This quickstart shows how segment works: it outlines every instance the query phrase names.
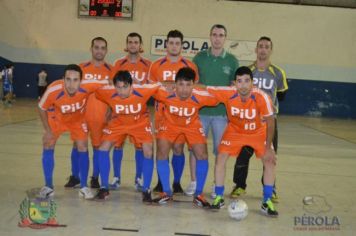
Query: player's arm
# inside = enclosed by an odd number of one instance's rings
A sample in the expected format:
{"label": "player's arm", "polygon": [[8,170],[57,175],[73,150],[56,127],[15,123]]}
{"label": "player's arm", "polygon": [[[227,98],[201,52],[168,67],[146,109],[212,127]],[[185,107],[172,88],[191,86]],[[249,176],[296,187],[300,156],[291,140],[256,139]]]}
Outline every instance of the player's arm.
{"label": "player's arm", "polygon": [[234,87],[222,86],[207,86],[206,88],[208,92],[214,96],[219,102],[224,103],[226,99],[226,97],[229,97],[229,93],[230,95],[231,91],[235,91],[235,89]]}
{"label": "player's arm", "polygon": [[169,94],[165,88],[164,86],[160,86],[156,93],[155,94],[154,93],[152,97],[156,100],[162,102],[164,102],[166,97],[169,95]]}
{"label": "player's arm", "polygon": [[43,110],[40,106],[39,109],[39,114],[41,121],[42,124],[44,128],[45,132],[43,136],[43,144],[45,148],[50,148],[50,144],[53,139],[54,139],[54,135],[49,124],[48,119],[48,112],[47,110]]}
{"label": "player's arm", "polygon": [[288,86],[286,74],[284,70],[276,66],[274,66],[278,69],[276,70],[277,84],[277,97],[278,101],[283,101],[285,98],[286,93],[288,89]]}

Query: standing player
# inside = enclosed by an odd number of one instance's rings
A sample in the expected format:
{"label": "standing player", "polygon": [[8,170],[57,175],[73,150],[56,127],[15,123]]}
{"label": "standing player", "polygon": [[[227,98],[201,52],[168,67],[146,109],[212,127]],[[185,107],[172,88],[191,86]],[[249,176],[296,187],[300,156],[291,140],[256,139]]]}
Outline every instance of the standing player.
{"label": "standing player", "polygon": [[[175,77],[178,70],[184,67],[188,67],[192,68],[195,72],[196,76],[194,82],[197,82],[199,79],[197,70],[196,66],[192,62],[181,56],[182,45],[183,41],[183,35],[180,31],[176,30],[172,30],[167,34],[166,49],[168,54],[164,57],[159,59],[152,63],[149,74],[149,80],[154,83],[158,82],[162,83],[167,90],[169,92],[173,91],[175,84]],[[173,193],[184,193],[180,183],[181,176],[182,176],[185,163],[184,148],[184,137],[182,136],[175,141],[177,141],[173,146],[173,150],[172,165],[174,174],[173,189]],[[155,124],[156,132],[163,115],[163,106],[160,102],[156,102],[155,117]],[[162,192],[162,186],[159,180],[157,185],[153,190],[157,192]]]}
{"label": "standing player", "polygon": [[153,170],[153,142],[152,129],[149,115],[146,104],[149,99],[158,89],[158,85],[132,85],[133,81],[129,71],[119,71],[114,77],[114,86],[107,86],[101,89],[96,92],[96,97],[110,106],[112,110],[112,118],[105,128],[100,147],[98,151],[99,155],[101,187],[97,195],[97,199],[106,199],[109,194],[109,182],[108,184],[110,165],[109,152],[113,144],[117,145],[121,148],[127,136],[131,137],[135,143],[139,144],[142,148],[144,157],[142,162],[143,170],[143,202],[151,202],[150,186]]}
{"label": "standing player", "polygon": [[14,66],[11,64],[9,64],[5,66],[5,67],[1,72],[1,76],[3,80],[3,96],[2,101],[3,99],[3,103],[6,107],[10,107],[12,106],[13,92],[13,72]]}
{"label": "standing player", "polygon": [[[113,76],[120,70],[126,70],[130,72],[133,80],[133,84],[146,84],[147,82],[149,69],[152,62],[145,58],[140,55],[143,51],[143,44],[141,35],[134,32],[127,35],[126,42],[126,46],[125,50],[128,54],[124,57],[116,61],[115,65],[113,69]],[[121,163],[123,155],[123,150],[117,146],[115,146],[113,154],[113,162],[114,178],[109,188],[118,189],[120,185],[121,173]],[[139,144],[135,144],[136,175],[135,176],[135,187],[137,190],[141,190],[142,166],[144,156],[142,148]]]}
{"label": "standing player", "polygon": [[253,148],[256,153],[257,158],[261,158],[265,170],[264,173],[263,200],[261,208],[262,212],[270,216],[277,216],[278,214],[271,200],[275,175],[275,171],[276,159],[272,144],[274,132],[274,119],[273,106],[269,97],[261,90],[253,87],[253,76],[251,70],[247,67],[241,67],[237,69],[235,74],[236,78],[235,88],[231,87],[208,87],[208,91],[214,95],[219,101],[225,104],[229,122],[224,132],[219,148],[219,152],[215,169],[215,180],[216,182],[215,191],[217,195],[212,205],[212,209],[219,209],[224,206],[224,183],[226,164],[229,156],[235,156],[239,153],[243,146],[249,146]]}
{"label": "standing player", "polygon": [[40,197],[50,197],[54,195],[53,186],[54,154],[54,147],[59,136],[64,132],[69,131],[74,142],[78,150],[77,153],[79,161],[80,183],[80,187],[79,196],[89,200],[94,197],[87,185],[87,181],[89,166],[87,131],[87,126],[85,121],[84,112],[88,98],[92,92],[104,85],[108,81],[82,80],[82,71],[80,67],[74,64],[66,66],[64,73],[64,79],[53,82],[48,88],[39,103],[39,111],[41,120],[45,130],[43,137],[43,146],[42,163],[45,180],[45,185],[40,192]]}
{"label": "standing player", "polygon": [[[288,86],[285,71],[277,66],[271,63],[270,58],[273,46],[271,39],[268,37],[263,36],[258,40],[256,48],[257,59],[253,65],[249,66],[253,74],[253,82],[255,86],[261,89],[269,95],[274,105],[275,111],[275,119],[278,112],[278,101],[283,101]],[[248,173],[249,161],[253,153],[253,149],[247,146],[243,148],[236,161],[233,180],[236,185],[231,194],[231,198],[236,198],[246,192],[246,181]],[[277,119],[275,120],[275,129],[273,140],[274,151],[277,153],[278,145],[278,138]],[[274,187],[272,198],[272,202],[278,202],[278,196]],[[263,184],[263,177],[262,182]]]}
{"label": "standing player", "polygon": [[[102,133],[102,129],[104,128],[106,121],[106,116],[107,108],[106,104],[96,99],[94,93],[88,98],[88,102],[85,113],[85,116],[88,127],[93,148],[93,170],[90,187],[95,188],[100,188],[98,178],[99,174],[98,157],[97,149],[100,144]],[[92,57],[91,61],[79,64],[83,72],[83,80],[100,80],[108,81],[112,72],[112,66],[105,62],[105,57],[107,53],[107,41],[101,37],[97,37],[91,40],[91,49]],[[72,174],[69,179],[68,183],[65,184],[65,187],[75,187],[80,182],[79,178],[78,159],[78,151],[74,144],[72,151],[71,158]]]}
{"label": "standing player", "polygon": [[163,114],[164,118],[159,125],[157,136],[157,167],[158,175],[162,184],[163,190],[159,197],[153,200],[161,204],[166,203],[172,199],[172,192],[170,186],[170,172],[168,156],[173,144],[177,142],[178,137],[183,136],[188,143],[189,147],[195,155],[197,159],[196,170],[197,184],[193,202],[196,205],[202,207],[210,207],[210,204],[207,202],[202,194],[208,171],[208,157],[206,139],[198,113],[199,109],[204,106],[213,106],[217,105],[217,100],[206,91],[201,91],[193,90],[194,83],[196,75],[195,71],[188,67],[179,69],[175,78],[175,88],[171,94],[166,89],[161,89],[154,96],[164,107]]}
{"label": "standing player", "polygon": [[[234,78],[234,73],[238,67],[239,63],[235,56],[227,52],[224,47],[227,35],[227,31],[225,26],[220,24],[214,24],[210,30],[210,37],[211,47],[207,50],[201,51],[193,58],[193,62],[197,65],[199,72],[199,83],[206,85],[217,86],[230,86]],[[217,155],[217,148],[219,144],[227,122],[226,113],[226,108],[221,104],[216,107],[208,107],[201,109],[200,116],[206,136],[208,136],[210,127],[212,131],[213,145],[213,152],[216,157]],[[195,179],[195,159],[191,154],[190,159],[191,182],[185,192],[188,196],[194,193],[196,184]],[[211,197],[215,198],[214,188],[213,186]]]}

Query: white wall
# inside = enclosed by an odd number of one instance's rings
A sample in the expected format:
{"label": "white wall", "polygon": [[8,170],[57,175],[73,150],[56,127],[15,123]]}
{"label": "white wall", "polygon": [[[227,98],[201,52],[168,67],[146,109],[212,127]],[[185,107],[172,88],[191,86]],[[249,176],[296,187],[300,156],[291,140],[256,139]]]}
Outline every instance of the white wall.
{"label": "white wall", "polygon": [[110,53],[109,58],[111,62],[121,54],[125,44],[125,37],[129,32],[136,31],[142,34],[147,54],[150,50],[150,39],[152,35],[163,35],[172,29],[179,29],[188,37],[207,37],[211,26],[216,23],[223,23],[228,29],[228,37],[232,39],[245,40],[256,40],[262,35],[266,35],[272,38],[275,45],[273,59],[275,63],[288,68],[288,73],[291,78],[356,82],[356,10],[350,9],[256,3],[209,0],[134,0],[134,16],[133,21],[104,19],[77,18],[78,0],[0,0],[0,56],[18,62],[64,64],[87,60],[90,56],[89,51],[90,41],[93,37],[102,36],[108,39]]}

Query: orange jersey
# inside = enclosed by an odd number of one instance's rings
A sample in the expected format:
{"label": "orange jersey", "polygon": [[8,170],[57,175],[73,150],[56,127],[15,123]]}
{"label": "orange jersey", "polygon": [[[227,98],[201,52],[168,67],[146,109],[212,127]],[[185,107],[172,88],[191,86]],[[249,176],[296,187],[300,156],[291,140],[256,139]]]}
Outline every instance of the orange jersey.
{"label": "orange jersey", "polygon": [[158,91],[160,85],[148,84],[143,85],[132,85],[133,89],[131,94],[127,98],[123,98],[119,97],[116,91],[114,86],[106,86],[96,91],[95,96],[100,100],[106,103],[111,107],[112,111],[112,118],[109,125],[115,124],[116,125],[135,125],[141,119],[149,117],[146,104],[150,97]]}
{"label": "orange jersey", "polygon": [[138,58],[136,62],[131,62],[127,55],[124,57],[116,61],[115,65],[114,65],[112,77],[113,78],[116,73],[120,70],[126,70],[130,72],[133,79],[133,83],[136,84],[146,84],[148,81],[148,76],[149,70],[151,63],[151,61],[145,58],[141,57]]}
{"label": "orange jersey", "polygon": [[[104,63],[99,66],[95,66],[92,62],[88,61],[90,62],[85,62],[80,64],[80,66],[83,72],[83,80],[100,80],[98,81],[104,80],[109,81],[110,78],[113,70],[111,65],[107,63]],[[96,99],[94,94],[89,97],[87,106],[86,108],[85,117],[88,122],[96,122],[99,124],[101,124],[105,122],[105,116],[107,109],[107,105],[101,102]]]}
{"label": "orange jersey", "polygon": [[64,80],[57,80],[50,84],[45,93],[41,99],[39,103],[39,108],[43,110],[50,111],[54,110],[54,113],[57,120],[64,123],[79,122],[84,119],[84,112],[87,102],[89,96],[93,92],[107,83],[107,81],[86,80],[82,80],[79,89],[74,96],[69,96],[65,89],[64,84]]}
{"label": "orange jersey", "polygon": [[273,106],[271,101],[268,95],[261,90],[257,88],[253,88],[250,96],[247,100],[243,102],[237,92],[236,88],[232,87],[218,87],[208,86],[207,88],[208,92],[214,95],[220,102],[225,104],[226,109],[229,122],[235,128],[237,132],[244,134],[248,134],[257,133],[263,129],[265,129],[265,125],[262,118],[273,115]]}
{"label": "orange jersey", "polygon": [[196,76],[195,82],[199,81],[199,77],[198,70],[195,64],[189,60],[185,58],[181,57],[180,56],[176,62],[171,61],[168,56],[161,58],[153,62],[150,68],[149,75],[149,81],[154,83],[159,82],[174,82],[175,80],[175,76],[179,69],[183,68],[184,67],[188,67],[192,68],[195,72]]}
{"label": "orange jersey", "polygon": [[204,91],[193,89],[192,95],[186,100],[181,100],[175,93],[169,94],[164,88],[160,88],[154,96],[154,98],[164,105],[163,118],[166,121],[175,126],[182,126],[186,127],[192,125],[197,125],[197,121],[200,124],[198,113],[200,108],[204,106],[214,106],[218,104],[217,99],[206,91]]}

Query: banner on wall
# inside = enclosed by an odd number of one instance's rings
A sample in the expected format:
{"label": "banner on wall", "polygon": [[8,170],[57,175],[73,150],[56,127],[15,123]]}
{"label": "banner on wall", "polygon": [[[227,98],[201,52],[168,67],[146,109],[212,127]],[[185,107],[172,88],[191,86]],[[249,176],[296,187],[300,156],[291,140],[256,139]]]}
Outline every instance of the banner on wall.
{"label": "banner on wall", "polygon": [[[225,49],[229,52],[236,56],[239,60],[246,61],[255,61],[256,57],[255,53],[256,41],[229,40],[226,40],[225,45]],[[186,57],[194,57],[199,51],[207,49],[210,47],[210,38],[184,38],[183,44],[182,55]],[[166,55],[166,48],[165,46],[166,36],[158,35],[153,35],[151,38],[151,55]]]}

